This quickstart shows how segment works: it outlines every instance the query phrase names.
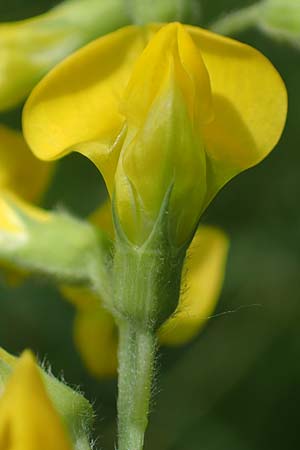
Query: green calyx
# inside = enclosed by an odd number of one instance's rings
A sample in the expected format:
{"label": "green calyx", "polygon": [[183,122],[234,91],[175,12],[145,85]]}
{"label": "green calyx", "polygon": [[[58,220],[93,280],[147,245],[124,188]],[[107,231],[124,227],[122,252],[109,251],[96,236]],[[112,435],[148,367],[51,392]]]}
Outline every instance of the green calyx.
{"label": "green calyx", "polygon": [[131,243],[127,238],[122,229],[113,203],[113,212],[116,238],[113,262],[113,279],[114,293],[108,306],[118,322],[128,321],[138,329],[155,331],[176,309],[180,293],[181,273],[186,252],[189,242],[180,247],[175,246],[170,237],[168,208],[172,191],[172,185],[166,195],[156,222],[150,234],[144,243],[138,246]]}

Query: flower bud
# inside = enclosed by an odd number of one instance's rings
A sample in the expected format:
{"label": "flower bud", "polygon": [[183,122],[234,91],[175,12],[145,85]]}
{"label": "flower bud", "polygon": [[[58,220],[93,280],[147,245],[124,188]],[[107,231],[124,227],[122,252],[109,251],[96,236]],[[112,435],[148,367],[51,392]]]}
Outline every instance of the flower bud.
{"label": "flower bud", "polygon": [[[76,392],[37,366],[31,352],[25,351],[20,358],[16,358],[0,348],[0,387],[2,394],[0,398],[0,449],[7,447],[6,438],[11,437],[10,448],[14,449],[21,448],[25,450],[29,450],[41,448],[65,450],[71,450],[71,438],[74,445],[74,450],[81,450],[80,442],[87,442],[87,435],[90,431],[93,418],[92,408],[88,401],[80,394]],[[43,435],[44,441],[40,441]],[[17,439],[21,439],[22,445]]]}
{"label": "flower bud", "polygon": [[0,400],[0,449],[7,449],[16,450],[19,448],[26,450],[36,450],[42,447],[46,450],[50,450],[54,448],[58,450],[71,450],[71,442],[56,411],[47,395],[44,385],[31,353],[27,351],[21,357],[8,381]]}

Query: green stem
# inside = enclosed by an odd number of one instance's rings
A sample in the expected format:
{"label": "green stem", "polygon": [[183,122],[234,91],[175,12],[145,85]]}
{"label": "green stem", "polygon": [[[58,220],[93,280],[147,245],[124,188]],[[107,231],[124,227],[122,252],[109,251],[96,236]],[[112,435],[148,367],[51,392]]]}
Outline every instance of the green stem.
{"label": "green stem", "polygon": [[182,268],[186,250],[185,246],[179,249],[171,245],[168,236],[168,228],[169,220],[168,211],[169,191],[168,191],[157,220],[147,240],[140,246],[135,245],[128,241],[120,225],[113,202],[114,221],[116,237],[113,264],[113,285],[114,293],[111,302],[107,304],[116,320],[119,328],[119,351],[118,434],[118,450],[143,450],[144,436],[147,427],[149,407],[154,371],[154,365],[156,350],[156,332],[160,326],[175,310],[178,303]]}
{"label": "green stem", "polygon": [[261,3],[257,3],[249,7],[229,13],[209,25],[209,29],[217,33],[225,35],[231,35],[242,32],[251,27],[256,25],[258,21],[261,7]]}
{"label": "green stem", "polygon": [[154,332],[137,329],[131,322],[124,322],[120,325],[119,332],[119,378],[118,389],[118,450],[143,450],[144,436],[148,421],[148,415],[154,369],[154,364],[156,348],[156,338]]}

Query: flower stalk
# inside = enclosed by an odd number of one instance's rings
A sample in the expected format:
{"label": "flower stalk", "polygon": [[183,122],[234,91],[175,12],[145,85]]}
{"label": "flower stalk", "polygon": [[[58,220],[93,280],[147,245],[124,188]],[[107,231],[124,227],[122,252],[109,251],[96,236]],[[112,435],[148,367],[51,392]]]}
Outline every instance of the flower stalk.
{"label": "flower stalk", "polygon": [[115,318],[119,329],[119,336],[118,359],[119,363],[118,402],[118,450],[143,450],[144,436],[147,426],[153,379],[155,371],[155,357],[157,349],[157,331],[160,326],[175,310],[179,300],[180,291],[181,275],[187,244],[179,248],[174,246],[169,238],[168,229],[168,205],[169,197],[168,192],[161,208],[159,216],[149,237],[141,246],[133,245],[125,236],[118,220],[118,215],[114,215],[116,242],[114,260],[114,293],[111,311]]}
{"label": "flower stalk", "polygon": [[151,396],[153,377],[155,370],[155,356],[157,347],[155,334],[150,330],[144,330],[135,326],[131,321],[125,321],[119,325],[119,368],[118,391],[118,450],[143,450],[144,436],[148,422],[149,405]]}
{"label": "flower stalk", "polygon": [[119,362],[118,403],[118,450],[139,450],[143,448],[144,436],[147,426],[153,379],[155,371],[155,357],[157,349],[156,330],[175,310],[179,299],[181,274],[186,249],[177,249],[172,247],[168,241],[164,232],[164,214],[162,214],[147,241],[140,247],[131,245],[122,234],[117,237],[114,261],[114,298],[111,312],[115,317],[119,330],[119,339],[118,358]]}

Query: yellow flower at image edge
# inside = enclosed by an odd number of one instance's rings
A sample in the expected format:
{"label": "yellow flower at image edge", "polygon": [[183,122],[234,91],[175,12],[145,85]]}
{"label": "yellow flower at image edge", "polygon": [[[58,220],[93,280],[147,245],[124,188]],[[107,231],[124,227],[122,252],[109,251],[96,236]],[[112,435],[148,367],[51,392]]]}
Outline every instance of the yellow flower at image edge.
{"label": "yellow flower at image edge", "polygon": [[221,187],[235,175],[261,161],[275,146],[282,132],[287,112],[287,99],[285,87],[279,75],[270,62],[258,51],[246,45],[199,28],[172,23],[165,26],[155,25],[126,27],[93,42],[72,55],[51,71],[35,88],[25,106],[23,119],[24,133],[29,145],[38,157],[48,160],[59,158],[72,151],[78,151],[89,157],[97,166],[104,177],[109,193],[114,195],[117,217],[128,239],[139,246],[144,242],[155,224],[164,198],[170,192],[168,208],[169,234],[172,242],[178,246],[189,240],[203,211]]}
{"label": "yellow flower at image edge", "polygon": [[45,450],[71,450],[72,447],[63,425],[48,396],[34,359],[31,353],[26,351],[17,363],[11,376],[0,399],[0,450],[41,450],[42,447]]}

